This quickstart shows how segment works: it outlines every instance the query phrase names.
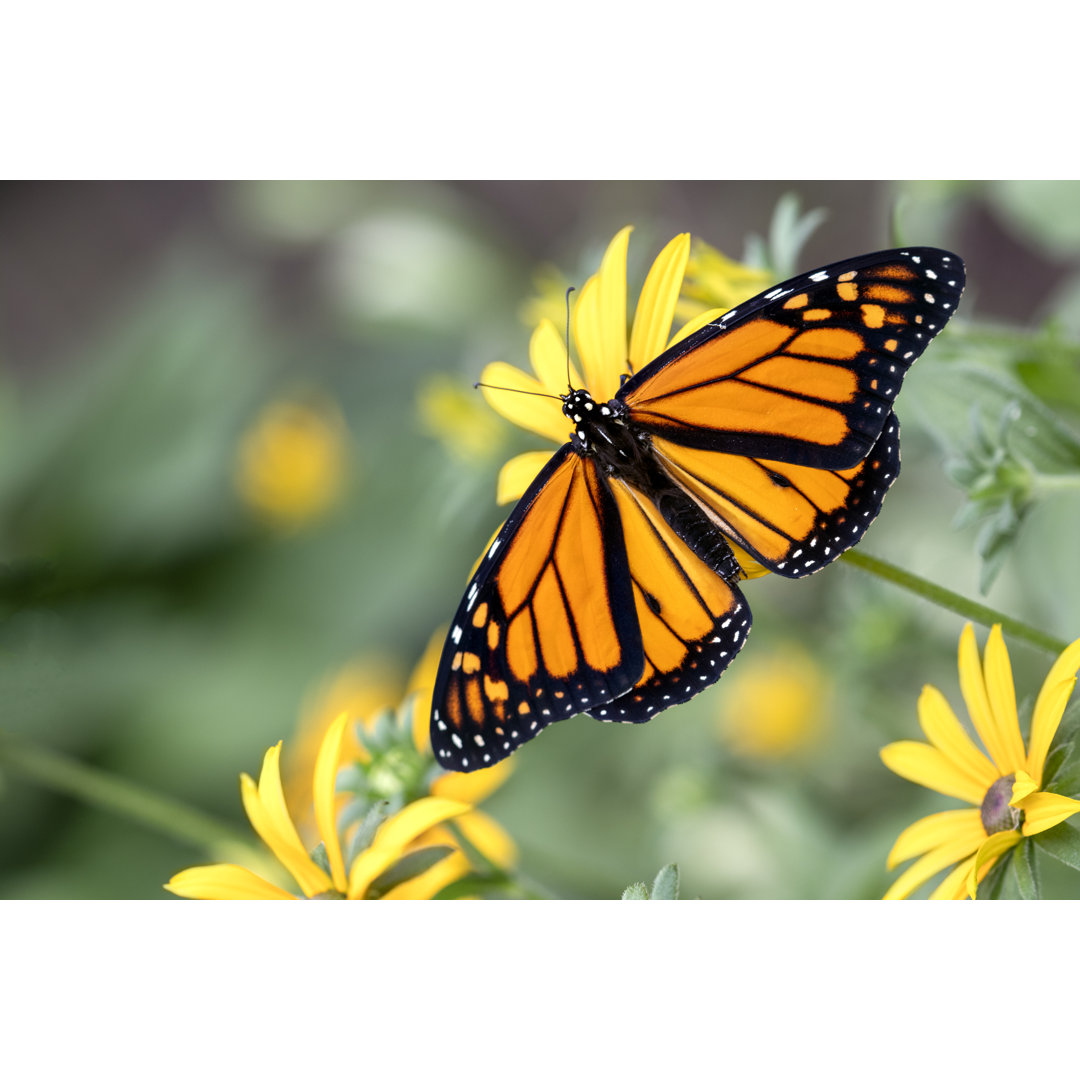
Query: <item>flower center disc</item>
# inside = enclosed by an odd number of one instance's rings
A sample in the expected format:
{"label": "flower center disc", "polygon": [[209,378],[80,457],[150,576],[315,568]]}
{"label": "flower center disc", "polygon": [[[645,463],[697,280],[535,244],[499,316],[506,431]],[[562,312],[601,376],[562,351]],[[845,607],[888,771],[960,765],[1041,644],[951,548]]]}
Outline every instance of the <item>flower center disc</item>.
{"label": "flower center disc", "polygon": [[1020,824],[1021,812],[1008,804],[1012,794],[1014,775],[1009,775],[1000,778],[988,789],[980,809],[981,820],[987,835],[1014,829]]}

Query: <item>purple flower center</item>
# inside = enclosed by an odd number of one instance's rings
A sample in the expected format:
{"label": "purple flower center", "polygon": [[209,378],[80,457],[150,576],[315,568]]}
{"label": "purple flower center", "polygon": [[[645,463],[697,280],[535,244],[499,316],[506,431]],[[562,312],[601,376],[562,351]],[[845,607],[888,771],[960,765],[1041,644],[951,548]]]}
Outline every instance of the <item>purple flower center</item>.
{"label": "purple flower center", "polygon": [[1015,777],[1011,774],[996,780],[987,791],[980,809],[981,821],[988,836],[1000,832],[1015,829],[1021,822],[1021,811],[1009,805]]}

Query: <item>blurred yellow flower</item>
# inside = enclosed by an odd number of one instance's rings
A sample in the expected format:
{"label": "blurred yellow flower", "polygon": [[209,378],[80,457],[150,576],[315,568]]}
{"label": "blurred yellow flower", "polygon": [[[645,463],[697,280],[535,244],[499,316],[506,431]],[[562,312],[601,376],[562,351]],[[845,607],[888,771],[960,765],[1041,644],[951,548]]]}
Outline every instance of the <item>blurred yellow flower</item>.
{"label": "blurred yellow flower", "polygon": [[680,318],[688,320],[709,309],[727,310],[763,292],[775,279],[769,270],[746,266],[729,258],[702,240],[694,239],[687,265],[681,293],[675,312]]}
{"label": "blurred yellow flower", "polygon": [[484,406],[480,397],[474,390],[466,391],[456,381],[445,376],[435,376],[425,381],[418,392],[417,407],[421,426],[428,434],[438,439],[449,452],[465,461],[480,462],[496,454],[504,440],[504,429]]}
{"label": "blurred yellow flower", "polygon": [[[366,899],[372,886],[416,847],[417,838],[443,822],[471,810],[467,803],[441,798],[424,797],[408,805],[379,825],[368,845],[347,861],[337,821],[340,798],[335,788],[348,714],[342,714],[331,726],[324,739],[314,771],[314,812],[325,855],[325,865],[313,858],[301,840],[285,800],[279,769],[281,742],[267,751],[258,783],[246,774],[241,776],[242,798],[252,826],[293,878],[305,898]],[[232,863],[189,868],[173,876],[164,887],[179,896],[194,899],[296,899],[294,895],[244,867]],[[413,895],[431,897],[442,885],[429,891],[416,887],[416,878],[403,884],[413,886]],[[384,895],[392,899],[395,890],[391,887]],[[354,821],[352,829],[362,827]]]}
{"label": "blurred yellow flower", "polygon": [[781,646],[770,655],[758,654],[747,657],[732,674],[725,693],[718,701],[718,732],[735,752],[748,757],[777,758],[804,749],[819,739],[823,731],[826,714],[827,682],[819,666],[804,652],[792,646]]}
{"label": "blurred yellow flower", "polygon": [[[570,361],[569,379],[574,388],[586,388],[597,402],[606,402],[616,394],[622,377],[638,371],[674,344],[723,314],[724,308],[701,310],[672,335],[672,325],[692,244],[688,232],[674,237],[655,259],[642,286],[628,333],[627,254],[631,226],[625,226],[610,242],[597,273],[588,279],[576,297],[571,314],[572,338],[580,367]],[[502,360],[487,365],[481,377],[485,399],[503,417],[560,445],[569,439],[574,425],[562,411],[561,396],[567,392],[568,360],[563,334],[549,317],[542,317],[530,340],[529,351],[534,377]],[[497,501],[504,504],[519,499],[550,457],[552,450],[521,453],[505,463],[498,478]],[[750,577],[768,572],[738,548],[734,552]]]}
{"label": "blurred yellow flower", "polygon": [[943,811],[919,820],[901,833],[888,857],[889,868],[917,856],[917,861],[901,874],[885,894],[886,899],[904,899],[941,870],[957,863],[930,895],[932,899],[975,898],[977,886],[1001,856],[1024,839],[1052,828],[1080,810],[1080,801],[1042,790],[1045,761],[1080,669],[1080,640],[1074,642],[1058,657],[1045,680],[1035,704],[1027,750],[1020,730],[1011,667],[1000,626],[992,627],[981,664],[974,633],[970,623],[961,634],[959,652],[960,687],[972,722],[989,755],[983,753],[967,734],[940,691],[926,685],[918,702],[919,722],[930,744],[903,740],[882,748],[883,764],[905,779],[972,804],[975,808]]}
{"label": "blurred yellow flower", "polygon": [[347,437],[345,424],[340,412],[331,402],[279,401],[266,407],[242,440],[238,453],[235,474],[236,486],[244,501],[259,513],[280,526],[296,526],[316,517],[332,506],[342,492],[347,466]]}

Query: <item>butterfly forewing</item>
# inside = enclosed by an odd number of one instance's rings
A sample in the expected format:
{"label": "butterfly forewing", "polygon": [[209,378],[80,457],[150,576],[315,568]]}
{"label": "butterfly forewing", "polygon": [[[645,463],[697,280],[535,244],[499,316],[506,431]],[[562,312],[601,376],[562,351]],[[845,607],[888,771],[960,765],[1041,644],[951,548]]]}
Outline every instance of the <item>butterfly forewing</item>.
{"label": "butterfly forewing", "polygon": [[437,761],[448,768],[467,771],[492,765],[553,722],[624,694],[642,674],[643,659],[622,528],[611,490],[590,459],[577,455],[567,446],[558,451],[527,492],[482,559],[454,619],[440,663],[433,696],[432,739]]}
{"label": "butterfly forewing", "polygon": [[866,457],[881,435],[906,371],[953,313],[964,284],[963,264],[957,257],[930,247],[876,253],[795,277],[731,311],[666,352],[627,381],[617,395],[629,408],[630,422],[639,429],[689,447],[818,468],[849,470]]}

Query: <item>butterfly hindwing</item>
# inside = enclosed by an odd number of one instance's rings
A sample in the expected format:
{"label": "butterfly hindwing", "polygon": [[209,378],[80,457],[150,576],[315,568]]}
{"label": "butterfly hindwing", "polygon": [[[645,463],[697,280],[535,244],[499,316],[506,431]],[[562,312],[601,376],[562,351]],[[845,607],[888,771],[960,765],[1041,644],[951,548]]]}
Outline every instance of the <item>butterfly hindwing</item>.
{"label": "butterfly hindwing", "polygon": [[556,453],[526,493],[481,560],[451,626],[438,671],[433,695],[432,740],[437,762],[448,768],[469,771],[495,763],[549,724],[624,694],[639,679],[644,662],[621,524],[610,487],[591,459],[576,454],[567,444]]}
{"label": "butterfly hindwing", "polygon": [[683,446],[784,463],[836,470],[850,469],[867,456],[880,437],[907,369],[954,312],[965,282],[963,264],[957,257],[931,247],[881,252],[837,263],[792,279],[739,306],[668,350],[624,383],[616,397],[628,406],[630,422],[641,430]]}
{"label": "butterfly hindwing", "polygon": [[799,577],[818,571],[858,541],[879,512],[886,492],[900,470],[899,423],[892,412],[871,453],[849,470],[829,470],[689,448],[654,437],[653,448],[674,481],[708,509],[721,531],[765,566],[782,576]]}
{"label": "butterfly hindwing", "polygon": [[[738,588],[717,571],[718,563],[707,565],[676,533],[655,505],[624,483],[615,482],[612,486],[626,540],[629,571],[633,584],[635,610],[641,629],[645,666],[636,684],[616,700],[586,710],[595,718],[611,722],[645,722],[666,708],[686,700],[715,682],[744,644],[751,625],[750,609]],[[722,537],[717,534],[716,541],[728,552]]]}

